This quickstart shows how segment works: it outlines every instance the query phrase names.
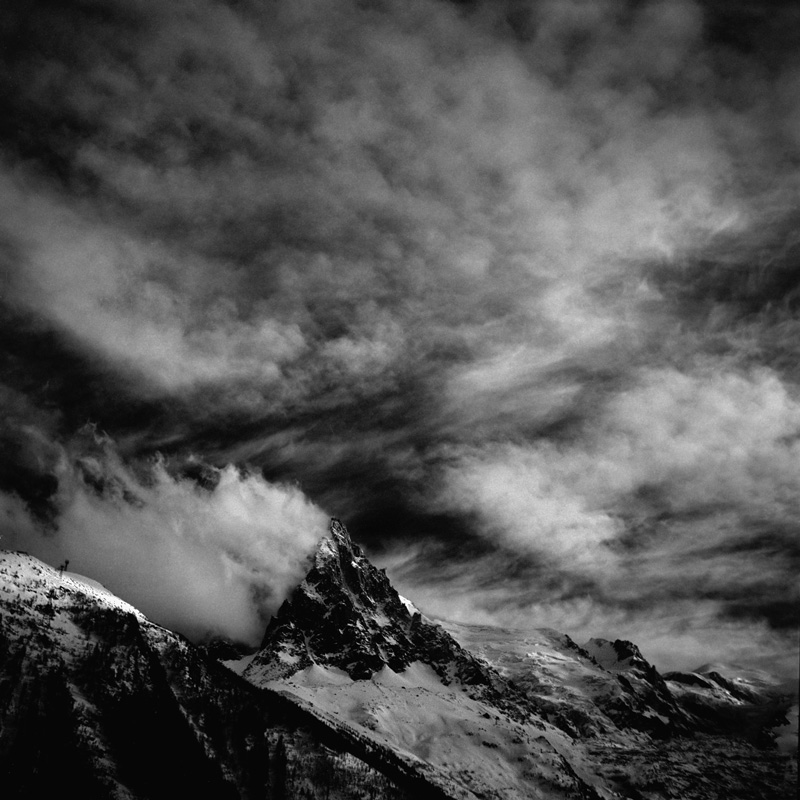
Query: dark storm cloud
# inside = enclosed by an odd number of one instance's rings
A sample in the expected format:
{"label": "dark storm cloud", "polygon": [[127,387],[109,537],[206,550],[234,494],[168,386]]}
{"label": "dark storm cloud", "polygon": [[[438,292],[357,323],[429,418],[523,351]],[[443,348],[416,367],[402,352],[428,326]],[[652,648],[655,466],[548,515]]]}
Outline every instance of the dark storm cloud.
{"label": "dark storm cloud", "polygon": [[[793,4],[666,2],[343,2],[110,2],[7,3],[2,31],[7,67],[0,78],[8,104],[0,126],[4,317],[20,331],[4,358],[8,448],[32,464],[29,496],[8,476],[3,484],[44,516],[70,518],[58,486],[71,482],[61,454],[87,418],[114,436],[124,458],[139,459],[161,450],[174,477],[157,482],[146,508],[163,509],[187,457],[255,464],[270,482],[297,482],[319,505],[351,521],[356,534],[396,561],[401,541],[420,551],[452,557],[453,542],[472,542],[459,576],[444,571],[430,602],[447,611],[470,581],[481,588],[469,613],[501,616],[524,586],[526,601],[546,625],[584,602],[584,616],[644,629],[627,608],[632,593],[653,613],[665,603],[702,603],[696,637],[724,616],[744,625],[743,603],[760,619],[782,627],[792,598],[800,423],[795,342],[800,70],[796,39],[800,21]],[[500,562],[514,567],[491,593],[479,581]],[[748,549],[756,580],[743,582],[741,548]]]}

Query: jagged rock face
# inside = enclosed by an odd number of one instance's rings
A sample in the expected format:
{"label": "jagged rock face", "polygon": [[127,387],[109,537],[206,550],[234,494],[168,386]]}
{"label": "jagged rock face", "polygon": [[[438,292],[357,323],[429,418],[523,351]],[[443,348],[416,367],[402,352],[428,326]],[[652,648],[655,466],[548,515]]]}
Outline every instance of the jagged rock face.
{"label": "jagged rock face", "polygon": [[264,681],[285,676],[315,663],[344,670],[352,679],[368,679],[385,665],[400,673],[417,660],[432,667],[445,685],[455,680],[467,685],[498,689],[499,677],[466,651],[439,626],[425,620],[419,612],[412,611],[391,585],[385,573],[371,564],[338,520],[332,520],[329,537],[322,540],[315,554],[313,565],[305,579],[281,608],[267,629],[259,652],[248,669],[246,676]]}
{"label": "jagged rock face", "polygon": [[[561,647],[571,654],[582,673],[579,691],[564,692],[538,667],[534,653],[510,666],[508,658],[494,650],[494,659],[478,649],[483,658],[475,658],[472,639],[466,649],[441,626],[426,619],[395,591],[384,572],[374,567],[338,520],[331,520],[330,535],[320,542],[308,574],[268,626],[260,649],[243,674],[256,685],[265,685],[317,664],[339,669],[355,680],[369,679],[385,666],[402,673],[414,661],[431,665],[445,686],[455,681],[467,687],[471,696],[486,701],[517,719],[538,717],[577,737],[609,735],[613,729],[639,731],[661,739],[708,728],[706,706],[678,703],[666,681],[631,641],[593,638],[581,647],[560,634]],[[514,645],[506,641],[510,653]]]}
{"label": "jagged rock face", "polygon": [[637,671],[646,676],[653,672],[654,668],[645,659],[636,645],[628,640],[619,640],[611,641],[599,638],[591,638],[582,648],[602,667],[610,671]]}
{"label": "jagged rock face", "polygon": [[569,751],[570,736],[544,721],[535,702],[486,663],[469,653],[441,626],[425,618],[397,594],[384,573],[369,563],[340,522],[333,520],[328,538],[321,540],[308,573],[268,627],[260,650],[241,673],[249,682],[283,691],[343,730],[355,730],[374,743],[394,749],[407,763],[422,764],[429,782],[452,797],[467,800],[476,796],[492,800],[523,800],[530,798],[600,800],[589,782],[575,771],[564,751]]}
{"label": "jagged rock face", "polygon": [[275,677],[317,663],[339,667],[355,679],[368,677],[386,664],[398,672],[407,666],[409,653],[412,649],[412,628],[416,623],[385,575],[374,568],[363,556],[361,549],[352,542],[345,528],[336,520],[331,525],[331,535],[320,543],[311,569],[305,579],[281,608],[266,631],[259,663],[266,667],[271,657]]}

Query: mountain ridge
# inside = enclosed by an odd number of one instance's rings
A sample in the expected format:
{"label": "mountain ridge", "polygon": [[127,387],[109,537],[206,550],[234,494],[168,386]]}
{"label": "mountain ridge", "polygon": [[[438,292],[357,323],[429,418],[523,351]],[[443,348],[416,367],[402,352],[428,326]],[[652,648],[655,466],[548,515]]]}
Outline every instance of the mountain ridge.
{"label": "mountain ridge", "polygon": [[89,797],[135,800],[189,793],[219,797],[339,800],[346,798],[489,800],[563,799],[698,800],[785,800],[796,789],[796,757],[774,749],[774,730],[788,706],[779,686],[766,675],[723,675],[717,671],[659,674],[632,642],[592,639],[583,646],[548,628],[524,632],[432,621],[396,592],[384,571],[375,569],[339,520],[334,521],[312,557],[308,573],[268,625],[258,652],[245,657],[223,643],[200,647],[154,623],[94,581],[53,569],[27,554],[0,552],[0,779],[8,797],[48,796],[68,784]]}

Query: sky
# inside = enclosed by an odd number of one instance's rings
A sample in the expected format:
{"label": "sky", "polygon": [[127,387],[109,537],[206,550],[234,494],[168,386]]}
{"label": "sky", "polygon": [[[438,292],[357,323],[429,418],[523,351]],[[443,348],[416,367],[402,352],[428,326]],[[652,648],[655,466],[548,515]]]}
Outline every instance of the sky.
{"label": "sky", "polygon": [[339,517],[398,588],[431,616],[523,628],[554,627],[581,642],[592,636],[633,640],[660,669],[688,669],[709,660],[797,672],[800,547],[800,6],[749,0],[226,0],[6,0],[0,26],[0,547],[23,550],[96,579],[155,619],[198,640],[218,634],[256,645],[269,617],[300,578],[330,516]]}

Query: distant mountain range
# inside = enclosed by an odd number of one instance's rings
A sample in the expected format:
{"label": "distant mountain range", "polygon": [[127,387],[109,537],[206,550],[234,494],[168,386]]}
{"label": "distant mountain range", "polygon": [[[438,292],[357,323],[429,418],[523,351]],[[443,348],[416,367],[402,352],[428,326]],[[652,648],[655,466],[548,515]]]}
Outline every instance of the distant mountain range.
{"label": "distant mountain range", "polygon": [[384,572],[373,567],[339,521],[332,520],[329,535],[320,542],[307,575],[271,621],[257,652],[244,654],[232,644],[219,641],[200,647],[146,619],[142,614],[89,579],[55,570],[25,553],[0,553],[0,785],[3,798],[44,798],[67,792],[85,798],[298,798],[518,799],[535,798],[730,800],[788,800],[797,791],[796,692],[765,673],[709,664],[691,673],[659,674],[631,642],[593,639],[581,646],[554,630],[519,631],[433,621],[395,591]]}

